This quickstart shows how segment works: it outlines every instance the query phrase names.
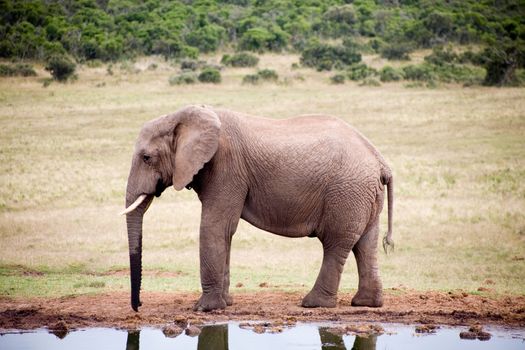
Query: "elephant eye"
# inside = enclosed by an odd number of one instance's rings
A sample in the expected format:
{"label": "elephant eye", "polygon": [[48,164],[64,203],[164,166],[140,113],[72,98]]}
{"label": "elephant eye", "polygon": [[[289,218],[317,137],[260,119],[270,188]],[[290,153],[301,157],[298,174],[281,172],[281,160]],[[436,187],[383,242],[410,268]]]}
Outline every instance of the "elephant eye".
{"label": "elephant eye", "polygon": [[143,157],[143,161],[146,163],[148,163],[150,161],[151,157],[152,156],[146,155],[144,153]]}

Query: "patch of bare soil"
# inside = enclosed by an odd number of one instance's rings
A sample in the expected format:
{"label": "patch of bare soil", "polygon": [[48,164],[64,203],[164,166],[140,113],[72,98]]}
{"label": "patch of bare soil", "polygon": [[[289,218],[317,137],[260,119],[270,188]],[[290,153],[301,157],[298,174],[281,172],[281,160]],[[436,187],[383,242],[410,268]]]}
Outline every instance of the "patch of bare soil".
{"label": "patch of bare soil", "polygon": [[299,306],[303,295],[299,293],[276,292],[267,289],[261,292],[233,294],[234,304],[226,309],[207,313],[201,312],[193,312],[192,308],[199,295],[189,293],[164,293],[142,292],[143,305],[138,313],[132,311],[129,304],[129,294],[120,292],[105,294],[55,298],[37,298],[25,299],[0,297],[0,329],[31,329],[43,327],[60,331],[82,327],[112,327],[134,329],[144,326],[161,326],[175,322],[181,324],[200,324],[233,320],[238,321],[250,321],[263,320],[276,324],[304,322],[337,321],[343,323],[368,322],[389,322],[413,324],[471,325],[484,324],[525,327],[525,296],[507,296],[495,295],[488,297],[460,292],[440,292],[388,291],[384,297],[384,306],[380,308],[354,307],[350,306],[352,295],[341,293],[337,308],[330,309],[326,308],[308,309]]}

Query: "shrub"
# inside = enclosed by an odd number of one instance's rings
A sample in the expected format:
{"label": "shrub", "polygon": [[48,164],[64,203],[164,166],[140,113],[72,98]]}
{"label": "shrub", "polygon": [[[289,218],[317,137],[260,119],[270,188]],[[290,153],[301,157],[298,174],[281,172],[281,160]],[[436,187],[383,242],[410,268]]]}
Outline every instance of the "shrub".
{"label": "shrub", "polygon": [[18,64],[15,67],[15,71],[18,73],[16,74],[22,76],[26,77],[31,76],[36,76],[37,74],[33,68],[30,64]]}
{"label": "shrub", "polygon": [[330,77],[330,80],[332,84],[344,84],[346,77],[345,79],[345,75],[341,74],[337,74],[335,75]]}
{"label": "shrub", "polygon": [[239,41],[238,47],[242,50],[261,52],[268,50],[275,51],[280,51],[287,46],[290,35],[275,25],[268,29],[263,27],[254,27],[247,30],[243,34]]}
{"label": "shrub", "polygon": [[194,74],[183,73],[178,75],[170,77],[169,80],[169,84],[172,85],[179,85],[192,84],[196,83],[197,79],[195,74]]}
{"label": "shrub", "polygon": [[403,68],[403,72],[406,79],[409,80],[426,82],[428,87],[436,82],[440,82],[451,83],[451,82],[462,83],[469,85],[477,84],[481,83],[483,79],[484,71],[482,68],[472,67],[454,64],[433,65],[426,63],[416,65],[410,65]]}
{"label": "shrub", "polygon": [[374,78],[368,78],[364,80],[358,85],[361,86],[375,86],[373,87],[381,86],[381,84]]}
{"label": "shrub", "polygon": [[259,83],[260,79],[259,75],[257,74],[248,74],[243,77],[242,83],[245,84],[250,84],[255,85]]}
{"label": "shrub", "polygon": [[358,63],[349,67],[348,72],[348,77],[349,79],[354,81],[361,80],[374,75],[377,75],[377,71],[373,68],[368,67],[366,64],[362,63]]}
{"label": "shrub", "polygon": [[403,79],[403,73],[402,71],[389,66],[384,66],[379,73],[381,82],[386,82],[399,81]]}
{"label": "shrub", "polygon": [[319,71],[330,70],[333,68],[341,68],[347,65],[350,65],[361,61],[361,56],[357,51],[355,47],[338,45],[333,45],[318,43],[312,43],[301,54],[301,63],[306,66],[315,68]]}
{"label": "shrub", "polygon": [[381,57],[385,58],[389,60],[410,60],[409,54],[412,50],[409,44],[405,43],[394,43],[392,44],[387,44],[382,47],[380,51],[381,53]]}
{"label": "shrub", "polygon": [[31,65],[22,63],[21,64],[17,64],[13,66],[10,65],[0,64],[0,76],[21,76],[25,77],[32,76],[36,76],[37,74]]}
{"label": "shrub", "polygon": [[323,33],[325,35],[333,37],[342,37],[340,36],[351,34],[355,32],[354,27],[357,22],[357,16],[354,9],[353,5],[349,4],[338,6],[333,6],[327,9],[327,11],[323,14],[322,21],[320,24],[320,29]]}
{"label": "shrub", "polygon": [[2,64],[0,64],[0,76],[6,77],[9,76],[14,76],[15,74],[15,69],[12,67],[8,65]]}
{"label": "shrub", "polygon": [[492,86],[519,85],[519,80],[516,74],[517,69],[525,67],[525,45],[519,46],[519,44],[515,42],[504,42],[492,47],[485,49],[483,53],[485,60],[484,66],[486,70],[486,76],[482,84]]}
{"label": "shrub", "polygon": [[194,71],[198,69],[199,67],[199,65],[197,61],[193,60],[185,60],[181,62],[180,68],[183,70],[189,70]]}
{"label": "shrub", "polygon": [[257,75],[259,76],[261,80],[270,81],[277,81],[278,79],[278,74],[274,71],[276,70],[268,69],[265,69],[258,71]]}
{"label": "shrub", "polygon": [[265,69],[258,71],[257,74],[250,74],[243,77],[243,84],[258,84],[259,82],[266,81],[270,81],[274,82],[278,80],[278,74],[274,71],[276,70],[268,69]]}
{"label": "shrub", "polygon": [[225,29],[215,24],[210,24],[192,31],[188,34],[186,38],[186,42],[191,46],[198,48],[202,52],[208,52],[215,51],[219,46],[222,40],[225,36]]}
{"label": "shrub", "polygon": [[198,80],[201,82],[206,83],[214,83],[216,84],[221,82],[221,75],[219,70],[215,68],[208,67],[203,70],[198,76]]}
{"label": "shrub", "polygon": [[62,82],[66,81],[72,77],[75,71],[76,67],[75,63],[66,56],[51,56],[47,61],[45,69],[50,72],[54,80]]}
{"label": "shrub", "polygon": [[258,57],[249,53],[244,52],[240,52],[231,56],[229,55],[224,55],[221,60],[221,63],[228,66],[237,67],[253,67],[257,65],[259,61]]}
{"label": "shrub", "polygon": [[435,75],[431,65],[425,64],[418,65],[410,65],[403,67],[403,71],[405,79],[409,80],[418,81],[430,81],[435,79]]}
{"label": "shrub", "polygon": [[441,46],[433,47],[432,53],[424,58],[425,61],[431,64],[437,65],[441,65],[453,63],[459,61],[459,56],[449,47],[445,48]]}

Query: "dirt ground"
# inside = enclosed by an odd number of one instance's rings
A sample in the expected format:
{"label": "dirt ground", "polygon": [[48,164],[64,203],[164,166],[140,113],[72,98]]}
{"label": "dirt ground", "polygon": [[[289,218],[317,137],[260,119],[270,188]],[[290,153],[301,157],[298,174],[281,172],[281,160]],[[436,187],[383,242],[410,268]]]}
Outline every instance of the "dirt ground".
{"label": "dirt ground", "polygon": [[270,291],[233,294],[234,304],[226,309],[209,313],[193,312],[192,307],[199,294],[165,293],[142,292],[143,305],[137,314],[130,309],[128,293],[116,293],[55,298],[16,299],[0,296],[0,329],[31,329],[45,327],[50,328],[113,327],[131,329],[147,326],[162,326],[172,322],[197,324],[227,321],[263,320],[276,323],[335,321],[344,323],[367,322],[389,322],[414,324],[470,325],[475,324],[525,327],[525,296],[487,296],[474,295],[463,292],[424,292],[392,290],[386,293],[383,308],[354,307],[350,305],[352,294],[340,294],[338,307],[333,309],[320,308],[316,309],[306,309],[299,306],[303,294]]}

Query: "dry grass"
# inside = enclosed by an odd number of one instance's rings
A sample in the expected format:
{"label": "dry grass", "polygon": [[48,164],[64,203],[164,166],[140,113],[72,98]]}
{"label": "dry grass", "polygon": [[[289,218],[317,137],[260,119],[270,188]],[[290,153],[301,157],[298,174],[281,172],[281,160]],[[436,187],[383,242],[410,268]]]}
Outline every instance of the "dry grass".
{"label": "dry grass", "polygon": [[[105,273],[128,267],[127,242],[124,219],[115,215],[123,205],[127,172],[135,138],[143,122],[191,103],[203,103],[278,118],[307,113],[326,113],[342,117],[365,133],[381,151],[394,170],[396,198],[394,229],[396,252],[387,256],[380,251],[380,266],[385,286],[443,290],[460,288],[471,292],[485,286],[499,292],[525,294],[525,182],[525,90],[448,86],[424,90],[407,89],[401,84],[388,84],[381,87],[360,87],[356,84],[330,85],[327,78],[332,74],[289,68],[298,56],[264,55],[258,67],[276,69],[281,83],[252,86],[241,85],[242,77],[256,69],[225,69],[222,85],[169,86],[168,77],[176,73],[176,68],[157,59],[157,70],[146,70],[152,59],[144,59],[134,64],[112,66],[113,75],[108,75],[105,68],[81,68],[77,83],[63,85],[55,83],[44,89],[36,77],[0,79],[0,266],[0,294],[23,295],[60,295],[128,288],[126,275]],[[177,192],[169,191],[154,201],[145,219],[144,248],[145,269],[179,272],[176,277],[148,275],[143,288],[151,290],[198,290],[198,228],[200,205],[192,191]],[[314,239],[289,239],[267,234],[242,222],[234,239],[232,258],[232,284],[243,283],[241,290],[256,289],[262,281],[278,289],[306,290],[312,286],[321,263],[321,245]],[[340,288],[347,290],[357,288],[357,276],[354,260],[349,258]],[[220,55],[207,59],[218,63]],[[34,274],[29,269],[34,269],[45,274]]]}

